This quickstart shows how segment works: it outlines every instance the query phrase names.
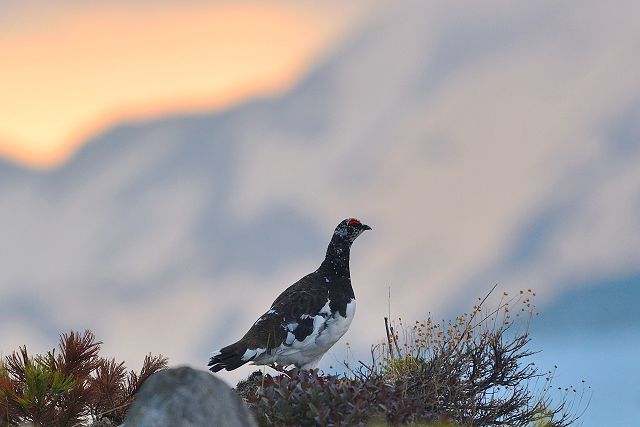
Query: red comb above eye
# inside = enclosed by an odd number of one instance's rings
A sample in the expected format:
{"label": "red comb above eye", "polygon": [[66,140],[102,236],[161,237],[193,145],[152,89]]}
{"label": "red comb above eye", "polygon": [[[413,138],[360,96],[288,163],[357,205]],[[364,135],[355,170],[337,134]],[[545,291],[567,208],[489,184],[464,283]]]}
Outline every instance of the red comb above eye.
{"label": "red comb above eye", "polygon": [[361,223],[358,219],[354,218],[350,218],[348,222],[348,225],[352,225],[361,224]]}

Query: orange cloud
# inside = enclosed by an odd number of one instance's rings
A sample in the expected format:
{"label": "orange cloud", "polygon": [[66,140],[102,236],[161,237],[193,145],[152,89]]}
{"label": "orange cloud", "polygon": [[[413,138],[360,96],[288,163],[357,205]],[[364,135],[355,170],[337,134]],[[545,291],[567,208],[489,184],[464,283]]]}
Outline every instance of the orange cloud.
{"label": "orange cloud", "polygon": [[117,120],[148,117],[174,111],[222,108],[250,97],[272,94],[291,86],[318,56],[340,36],[354,13],[338,13],[334,10],[270,3],[220,3],[211,5],[174,5],[152,10],[141,7],[95,7],[76,12],[61,13],[48,19],[0,32],[0,55],[3,64],[0,79],[0,154],[37,167],[48,167],[64,161],[86,137]]}

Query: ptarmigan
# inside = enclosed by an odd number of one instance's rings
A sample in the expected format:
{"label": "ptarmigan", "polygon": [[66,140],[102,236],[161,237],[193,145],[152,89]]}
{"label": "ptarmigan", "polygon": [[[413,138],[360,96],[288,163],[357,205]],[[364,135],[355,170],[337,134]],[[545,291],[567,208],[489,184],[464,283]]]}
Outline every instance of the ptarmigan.
{"label": "ptarmigan", "polygon": [[323,355],[347,332],[355,312],[355,297],[351,282],[349,265],[350,249],[353,242],[362,232],[371,228],[353,217],[342,221],[335,230],[328,246],[325,259],[317,270],[307,275],[292,285],[276,298],[268,311],[260,317],[240,340],[214,353],[209,362],[210,370],[214,372],[224,369],[228,371],[235,369],[249,362],[260,365],[277,363],[282,366],[294,365],[299,368],[308,369],[316,367]]}

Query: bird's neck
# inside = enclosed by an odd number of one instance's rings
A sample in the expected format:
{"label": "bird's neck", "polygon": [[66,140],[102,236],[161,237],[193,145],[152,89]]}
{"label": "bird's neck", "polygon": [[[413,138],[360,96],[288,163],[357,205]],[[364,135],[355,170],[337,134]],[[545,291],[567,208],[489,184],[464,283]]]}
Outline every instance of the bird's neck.
{"label": "bird's neck", "polygon": [[328,246],[325,259],[321,265],[320,269],[330,274],[345,278],[350,278],[349,261],[351,244],[343,239],[334,236]]}

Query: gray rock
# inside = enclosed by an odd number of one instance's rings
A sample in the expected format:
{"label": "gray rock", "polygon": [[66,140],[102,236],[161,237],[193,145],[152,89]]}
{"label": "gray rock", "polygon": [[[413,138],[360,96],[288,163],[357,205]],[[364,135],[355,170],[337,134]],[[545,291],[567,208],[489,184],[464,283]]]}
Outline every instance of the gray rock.
{"label": "gray rock", "polygon": [[103,419],[96,421],[89,425],[89,427],[113,427],[114,425],[109,419],[103,418]]}
{"label": "gray rock", "polygon": [[241,399],[228,385],[208,372],[187,367],[180,367],[161,371],[153,375],[144,383],[127,415],[124,427],[205,427],[216,426],[227,427],[246,426],[255,427],[256,423]]}

